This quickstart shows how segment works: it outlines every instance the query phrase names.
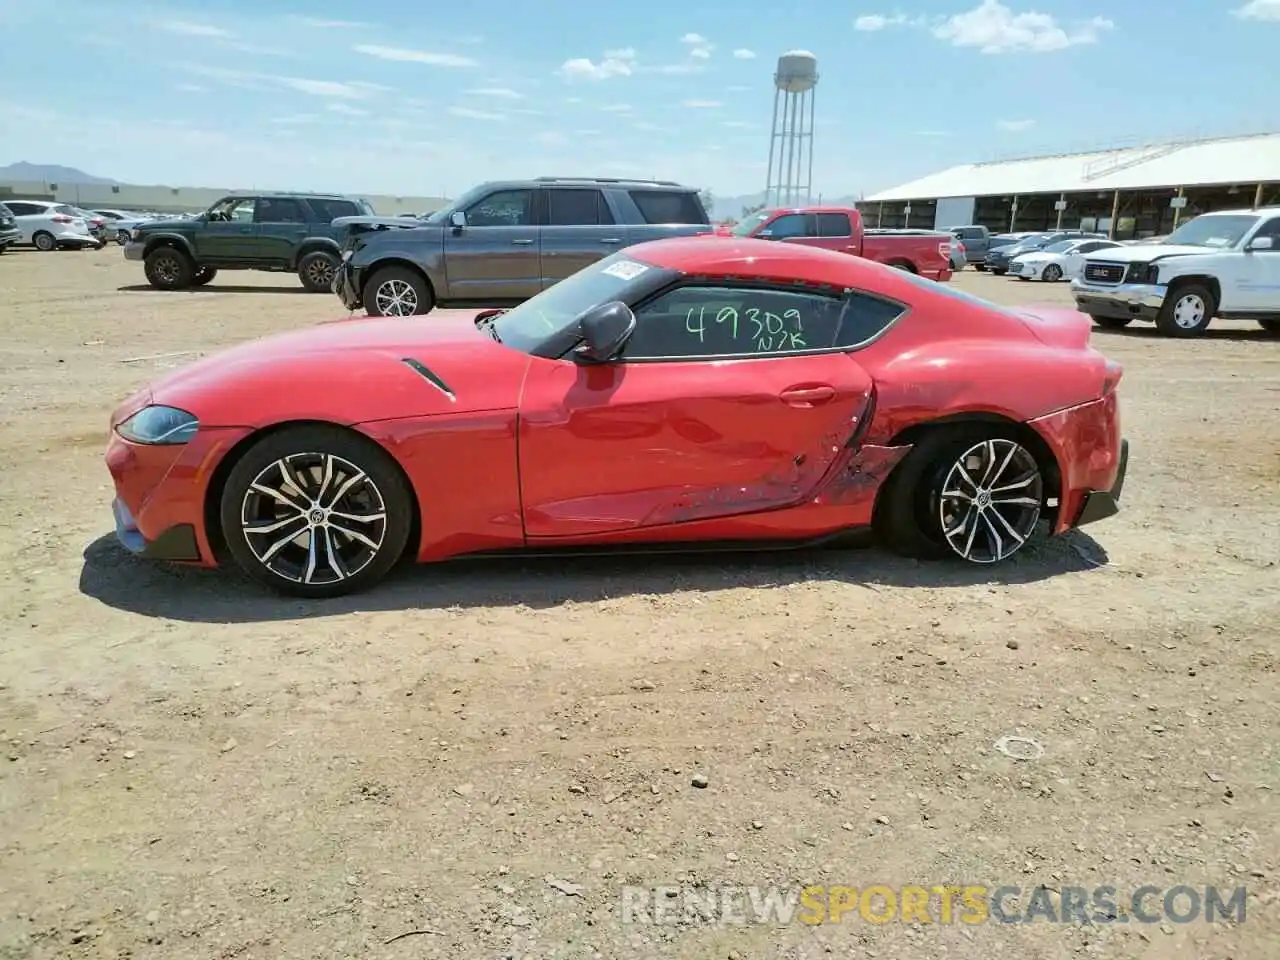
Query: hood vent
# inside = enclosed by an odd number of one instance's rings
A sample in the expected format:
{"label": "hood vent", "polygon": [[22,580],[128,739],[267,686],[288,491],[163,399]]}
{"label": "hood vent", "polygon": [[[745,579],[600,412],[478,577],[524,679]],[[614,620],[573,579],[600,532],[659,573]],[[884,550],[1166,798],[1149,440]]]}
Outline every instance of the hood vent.
{"label": "hood vent", "polygon": [[436,374],[422,363],[412,358],[402,358],[402,362],[408,366],[442,392],[452,402],[456,402],[456,395],[446,383]]}

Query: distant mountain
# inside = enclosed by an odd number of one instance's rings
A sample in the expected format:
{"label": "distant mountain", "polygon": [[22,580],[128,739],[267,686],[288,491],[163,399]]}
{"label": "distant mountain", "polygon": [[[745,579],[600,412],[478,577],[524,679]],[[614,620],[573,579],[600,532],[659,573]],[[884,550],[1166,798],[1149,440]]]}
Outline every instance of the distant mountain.
{"label": "distant mountain", "polygon": [[78,169],[54,164],[34,164],[24,161],[0,167],[0,181],[42,182],[46,183],[116,185],[120,181],[90,175]]}
{"label": "distant mountain", "polygon": [[[714,202],[711,214],[713,220],[741,219],[743,209],[756,207],[764,201],[764,191],[752,194],[725,197],[713,195]],[[815,197],[815,204],[820,200],[824,205],[853,207],[859,199],[855,196],[830,197],[819,195]]]}

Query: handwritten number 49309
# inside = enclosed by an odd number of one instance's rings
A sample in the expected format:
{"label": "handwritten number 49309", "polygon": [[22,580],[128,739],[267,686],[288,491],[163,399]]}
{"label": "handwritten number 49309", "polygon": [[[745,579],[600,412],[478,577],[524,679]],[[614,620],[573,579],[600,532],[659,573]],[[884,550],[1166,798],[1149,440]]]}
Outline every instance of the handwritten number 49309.
{"label": "handwritten number 49309", "polygon": [[[780,315],[754,308],[744,310],[746,325],[740,323],[741,317],[737,309],[727,306],[720,309],[713,318],[716,325],[729,324],[730,339],[736,342],[741,335],[753,342],[757,352],[787,349],[796,350],[806,349],[808,345],[803,338],[802,318],[799,309],[788,309]],[[706,307],[689,308],[686,317],[686,331],[697,336],[700,343],[705,342],[706,328]]]}

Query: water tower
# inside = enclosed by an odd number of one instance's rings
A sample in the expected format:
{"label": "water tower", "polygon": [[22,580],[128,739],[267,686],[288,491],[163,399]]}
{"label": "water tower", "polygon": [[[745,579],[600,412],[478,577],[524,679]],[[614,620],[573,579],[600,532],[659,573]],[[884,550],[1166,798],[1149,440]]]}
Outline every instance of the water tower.
{"label": "water tower", "polygon": [[810,203],[812,192],[813,140],[815,110],[814,95],[819,77],[817,59],[810,51],[794,50],[783,54],[778,60],[775,76],[775,98],[765,198],[765,206],[796,206]]}

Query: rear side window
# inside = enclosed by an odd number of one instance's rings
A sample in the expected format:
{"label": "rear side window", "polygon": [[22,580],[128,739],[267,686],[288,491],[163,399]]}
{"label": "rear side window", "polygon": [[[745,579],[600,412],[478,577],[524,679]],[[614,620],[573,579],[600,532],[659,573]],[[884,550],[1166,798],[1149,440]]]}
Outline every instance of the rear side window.
{"label": "rear side window", "polygon": [[851,236],[852,232],[849,214],[841,213],[818,213],[817,218],[817,231],[819,237],[846,237]]}
{"label": "rear side window", "polygon": [[77,217],[81,216],[81,213],[71,206],[65,205],[57,205],[52,208],[51,212],[63,215]]}
{"label": "rear side window", "polygon": [[26,216],[35,214],[41,211],[34,204],[15,201],[9,207],[14,216]]}
{"label": "rear side window", "polygon": [[548,201],[548,224],[553,226],[604,225],[613,224],[613,218],[601,191],[594,189],[579,189],[556,188],[547,191]]}
{"label": "rear side window", "polygon": [[4,204],[0,202],[0,216],[14,216],[13,212]]}
{"label": "rear side window", "polygon": [[696,195],[688,192],[631,190],[629,195],[648,224],[670,224],[709,225],[709,219]]}
{"label": "rear side window", "polygon": [[307,202],[311,206],[320,222],[328,222],[340,217],[361,216],[361,209],[355,202],[343,199],[311,198]]}
{"label": "rear side window", "polygon": [[255,222],[264,223],[287,223],[302,224],[308,222],[308,215],[302,204],[298,200],[290,198],[259,198],[256,204],[254,218]]}

